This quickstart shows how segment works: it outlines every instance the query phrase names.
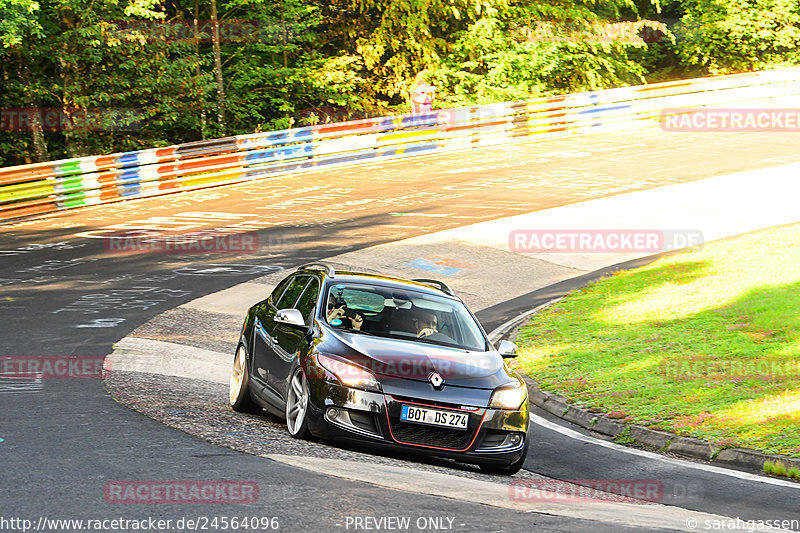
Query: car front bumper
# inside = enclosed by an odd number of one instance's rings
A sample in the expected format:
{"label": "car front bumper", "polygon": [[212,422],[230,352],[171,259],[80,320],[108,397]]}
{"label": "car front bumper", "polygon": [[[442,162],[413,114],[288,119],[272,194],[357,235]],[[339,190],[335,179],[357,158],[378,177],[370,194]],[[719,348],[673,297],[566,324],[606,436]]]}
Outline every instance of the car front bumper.
{"label": "car front bumper", "polygon": [[[323,379],[310,382],[309,428],[314,435],[325,439],[350,442],[375,448],[399,450],[403,452],[450,458],[465,462],[484,464],[507,464],[515,462],[523,456],[528,443],[529,420],[527,402],[518,410],[512,411],[452,403],[459,391],[446,395],[450,402],[442,402],[435,391],[416,390],[409,396],[409,391],[396,387],[389,393],[372,392],[349,388]],[[440,427],[400,421],[400,412],[403,404],[416,404],[431,408],[469,414],[468,428],[464,430]],[[474,398],[469,391],[464,395],[467,400]]]}

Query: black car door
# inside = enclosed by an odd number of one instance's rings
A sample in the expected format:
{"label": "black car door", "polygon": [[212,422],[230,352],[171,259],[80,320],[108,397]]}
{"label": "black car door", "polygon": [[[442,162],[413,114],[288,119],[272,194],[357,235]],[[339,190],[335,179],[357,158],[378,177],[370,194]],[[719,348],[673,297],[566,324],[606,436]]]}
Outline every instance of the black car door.
{"label": "black car door", "polygon": [[256,309],[252,340],[252,368],[251,375],[262,390],[264,397],[272,403],[279,404],[281,396],[271,383],[271,379],[269,375],[270,362],[275,356],[273,346],[274,342],[272,334],[275,327],[274,317],[276,312],[289,302],[288,307],[292,306],[302,292],[310,277],[294,275],[287,278],[280,283],[272,293],[268,299],[261,304]]}
{"label": "black car door", "polygon": [[[276,323],[272,333],[274,355],[269,364],[270,385],[280,391],[281,397],[284,401],[288,390],[289,376],[299,351],[306,347],[308,331],[291,325]],[[320,292],[319,281],[314,277],[307,277],[307,282],[302,293],[291,307],[300,311],[308,327],[312,324]],[[284,306],[278,309],[288,308]]]}

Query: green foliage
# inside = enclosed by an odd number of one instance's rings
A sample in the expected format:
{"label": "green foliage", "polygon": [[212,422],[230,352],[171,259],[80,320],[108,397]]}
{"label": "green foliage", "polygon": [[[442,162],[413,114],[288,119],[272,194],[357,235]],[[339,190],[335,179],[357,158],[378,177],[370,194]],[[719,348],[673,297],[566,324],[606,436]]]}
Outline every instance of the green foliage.
{"label": "green foliage", "polygon": [[800,4],[795,0],[686,0],[684,4],[685,12],[676,30],[680,37],[676,47],[679,57],[688,65],[699,65],[712,74],[731,73],[765,68],[787,62],[796,63],[800,58]]}
{"label": "green foliage", "polygon": [[763,467],[764,472],[769,475],[783,476],[787,476],[787,470],[784,464],[779,461],[774,461],[768,460],[764,462]]}
{"label": "green foliage", "polygon": [[[51,159],[166,145],[205,138],[409,111],[408,98],[413,79],[422,72],[438,87],[435,108],[527,99],[544,95],[598,89],[712,73],[732,72],[800,62],[800,9],[794,0],[493,0],[216,0],[222,36],[219,48],[221,68],[216,67],[208,24],[212,0],[0,0],[0,109],[43,108],[66,116],[86,111],[101,116],[101,128],[45,128],[42,138]],[[0,131],[0,165],[35,161],[34,138],[29,130],[11,131]],[[225,98],[219,110],[217,77],[221,78]],[[203,27],[196,39],[192,23],[196,14]],[[229,29],[256,28],[245,36]]]}
{"label": "green foliage", "polygon": [[800,480],[800,468],[793,466],[787,468],[782,461],[776,461],[766,460],[763,465],[763,472],[768,475],[781,476]]}
{"label": "green foliage", "polygon": [[614,438],[614,442],[618,444],[625,445],[632,445],[636,443],[636,441],[631,434],[631,430],[630,426],[626,426],[624,430]]}
{"label": "green foliage", "polygon": [[42,36],[43,31],[37,19],[39,8],[38,2],[31,0],[1,0],[0,5],[0,57],[4,50],[21,44],[26,38]]}

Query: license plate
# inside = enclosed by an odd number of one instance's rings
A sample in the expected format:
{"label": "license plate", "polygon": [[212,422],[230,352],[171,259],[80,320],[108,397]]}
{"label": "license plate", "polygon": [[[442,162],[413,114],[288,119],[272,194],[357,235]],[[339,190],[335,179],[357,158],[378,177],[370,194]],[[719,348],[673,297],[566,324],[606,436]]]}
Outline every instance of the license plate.
{"label": "license plate", "polygon": [[439,410],[407,405],[403,405],[400,418],[402,421],[416,423],[460,429],[466,429],[468,425],[468,414],[456,412]]}

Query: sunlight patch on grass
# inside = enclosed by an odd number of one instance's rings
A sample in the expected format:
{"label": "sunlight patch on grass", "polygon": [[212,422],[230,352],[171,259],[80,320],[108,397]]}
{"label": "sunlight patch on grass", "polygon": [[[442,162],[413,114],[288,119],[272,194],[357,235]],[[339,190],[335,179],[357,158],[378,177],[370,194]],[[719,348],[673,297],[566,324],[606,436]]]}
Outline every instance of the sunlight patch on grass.
{"label": "sunlight patch on grass", "polygon": [[[785,247],[776,249],[761,240],[753,241],[744,241],[736,248],[726,249],[723,254],[718,246],[713,245],[659,261],[657,268],[645,267],[644,271],[650,270],[652,277],[650,286],[638,292],[634,298],[597,310],[595,318],[617,324],[634,323],[686,317],[708,310],[731,304],[753,289],[769,285],[779,285],[800,280],[800,268],[790,269],[790,265],[800,265],[800,245],[792,243]],[[681,265],[713,264],[713,271],[706,272],[698,268],[681,268]],[[767,229],[764,236],[769,236]]]}
{"label": "sunlight patch on grass", "polygon": [[800,422],[800,391],[787,391],[782,394],[753,399],[718,412],[718,417],[731,419],[743,424],[757,424],[779,418]]}
{"label": "sunlight patch on grass", "polygon": [[800,247],[800,224],[793,224],[708,244],[703,248],[664,258],[636,270],[619,272],[571,294],[553,306],[532,317],[530,323],[519,330],[517,340],[521,350],[516,365],[540,383],[543,389],[561,394],[574,403],[615,413],[622,420],[716,442],[737,442],[739,446],[800,457]]}
{"label": "sunlight patch on grass", "polygon": [[636,323],[681,318],[726,305],[735,301],[747,289],[735,290],[730,290],[730,285],[716,283],[712,284],[698,282],[688,285],[675,285],[669,284],[643,294],[638,299],[628,302],[600,311],[596,315],[598,319],[617,324]]}

